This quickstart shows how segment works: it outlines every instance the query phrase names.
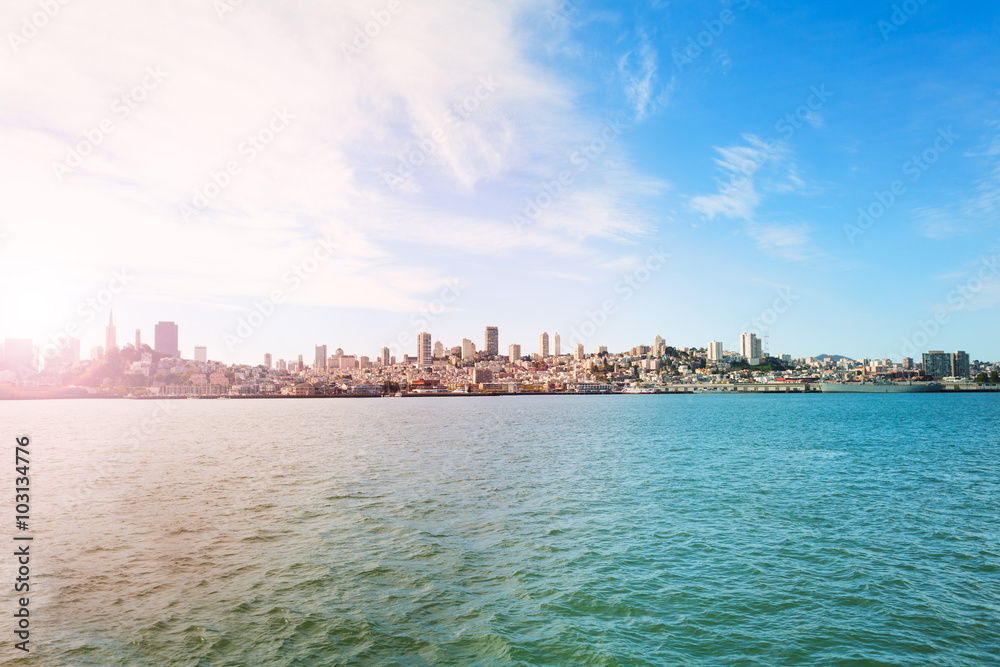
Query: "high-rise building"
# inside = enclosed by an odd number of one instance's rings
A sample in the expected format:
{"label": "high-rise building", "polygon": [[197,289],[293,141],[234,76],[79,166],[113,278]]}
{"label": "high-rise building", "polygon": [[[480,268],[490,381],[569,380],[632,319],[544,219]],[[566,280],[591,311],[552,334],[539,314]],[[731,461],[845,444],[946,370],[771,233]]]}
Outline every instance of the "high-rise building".
{"label": "high-rise building", "polygon": [[284,372],[287,371],[288,366],[286,361],[282,359],[279,359],[277,363],[277,370]]}
{"label": "high-rise building", "polygon": [[74,364],[80,361],[80,340],[77,338],[70,338],[60,347],[59,362],[63,364]]}
{"label": "high-rise building", "polygon": [[911,370],[913,367],[913,359],[909,357],[905,357],[902,361],[902,368],[905,370]]}
{"label": "high-rise building", "polygon": [[202,363],[207,363],[207,346],[195,346],[194,351],[194,361]]}
{"label": "high-rise building", "polygon": [[956,351],[951,356],[951,375],[957,378],[970,378],[970,368],[969,355],[963,351]]}
{"label": "high-rise building", "polygon": [[422,332],[417,335],[417,364],[420,366],[428,366],[432,364],[432,338],[430,333]]}
{"label": "high-rise building", "polygon": [[494,326],[488,326],[485,328],[484,341],[484,350],[486,355],[491,356],[497,356],[499,353],[499,346],[498,327]]}
{"label": "high-rise building", "polygon": [[113,349],[117,349],[116,336],[116,328],[113,322],[113,308],[109,314],[109,322],[106,328],[106,334],[105,349],[110,352]]}
{"label": "high-rise building", "polygon": [[520,344],[510,344],[509,347],[508,360],[512,363],[518,361],[522,356],[521,352],[521,348]]}
{"label": "high-rise building", "polygon": [[38,368],[37,363],[37,358],[34,352],[33,343],[31,339],[13,339],[9,338],[5,339],[4,348],[3,369],[18,373],[19,375],[36,372]]}
{"label": "high-rise building", "polygon": [[539,353],[541,358],[547,358],[549,355],[549,336],[547,332],[543,332],[539,337]]}
{"label": "high-rise building", "polygon": [[319,372],[326,372],[328,368],[327,363],[327,345],[315,345],[314,371]]}
{"label": "high-rise building", "polygon": [[93,361],[102,359],[104,356],[104,348],[101,346],[92,346],[90,353],[90,359]]}
{"label": "high-rise building", "polygon": [[472,341],[468,339],[463,339],[462,344],[462,348],[461,352],[463,360],[472,359],[475,357],[475,349],[474,345]]}
{"label": "high-rise building", "polygon": [[723,357],[723,343],[718,341],[713,340],[708,344],[707,355],[709,361],[721,361]]}
{"label": "high-rise building", "polygon": [[583,360],[585,355],[583,343],[576,343],[574,349],[574,359],[578,361]]}
{"label": "high-rise building", "polygon": [[744,357],[750,365],[758,365],[762,357],[762,341],[753,333],[742,333],[740,340],[740,354]]}
{"label": "high-rise building", "polygon": [[923,370],[926,375],[942,378],[947,377],[951,375],[951,355],[942,351],[928,351],[922,355]]}
{"label": "high-rise building", "polygon": [[272,354],[270,353],[265,353],[264,358],[264,365],[267,369],[271,369],[272,367]]}
{"label": "high-rise building", "polygon": [[383,347],[381,355],[381,364],[383,367],[387,367],[391,365],[390,362],[390,351],[389,347]]}
{"label": "high-rise building", "polygon": [[553,335],[553,356],[558,357],[561,355],[561,341],[560,336],[557,331]]}
{"label": "high-rise building", "polygon": [[652,348],[652,355],[656,357],[664,356],[666,347],[664,339],[659,335],[655,335],[654,342]]}
{"label": "high-rise building", "polygon": [[154,329],[154,350],[169,357],[180,357],[178,342],[178,326],[173,322],[162,321],[157,323]]}
{"label": "high-rise building", "polygon": [[444,345],[439,341],[434,342],[433,354],[433,358],[438,359],[443,359],[445,355],[444,354]]}

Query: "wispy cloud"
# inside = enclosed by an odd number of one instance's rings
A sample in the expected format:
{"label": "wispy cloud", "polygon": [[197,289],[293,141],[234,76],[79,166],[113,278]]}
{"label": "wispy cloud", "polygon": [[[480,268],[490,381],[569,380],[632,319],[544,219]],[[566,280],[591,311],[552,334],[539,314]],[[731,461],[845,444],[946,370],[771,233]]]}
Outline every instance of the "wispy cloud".
{"label": "wispy cloud", "polygon": [[618,64],[619,71],[625,82],[625,93],[633,109],[636,120],[643,120],[651,110],[652,102],[652,92],[656,81],[657,65],[657,50],[649,44],[647,38],[643,35],[639,49],[628,52],[621,57]]}
{"label": "wispy cloud", "polygon": [[[582,257],[595,262],[618,253],[605,243],[628,245],[651,229],[651,219],[636,202],[650,182],[623,160],[621,146],[609,146],[529,230],[514,231],[509,217],[564,168],[573,149],[594,140],[593,127],[603,121],[577,109],[573,86],[528,58],[537,34],[522,32],[525,15],[535,14],[544,26],[544,8],[527,1],[474,0],[458,12],[450,2],[405,3],[374,39],[357,39],[372,16],[372,4],[358,0],[321,4],[243,3],[221,21],[209,2],[182,0],[158,8],[116,0],[78,12],[67,8],[26,48],[0,67],[0,92],[7,101],[0,122],[0,176],[11,189],[4,208],[13,234],[0,274],[3,284],[13,285],[31,257],[25,248],[46,248],[43,263],[68,284],[83,269],[134,261],[143,265],[151,300],[171,293],[179,302],[233,300],[266,292],[287,266],[306,254],[315,237],[334,235],[345,245],[323,282],[351,287],[331,290],[318,283],[289,297],[304,304],[406,310],[454,271],[430,258],[429,249],[460,251],[499,261],[517,249],[552,262],[557,273],[571,274]],[[111,112],[113,102],[139,82],[149,66],[169,73],[164,82],[100,141],[80,167],[60,183],[51,169]],[[629,94],[639,115],[649,106],[649,87],[655,76],[655,50],[645,45],[632,62]],[[213,193],[188,225],[177,211],[208,185]],[[395,169],[408,160],[413,171],[399,190],[387,188],[382,174]],[[277,137],[264,132],[276,107],[295,117]],[[249,161],[243,152],[247,139],[263,133],[269,143]],[[220,192],[211,185],[233,160],[241,167]],[[33,0],[17,0],[10,9],[16,15],[38,11]],[[183,280],[174,275],[179,262],[185,266]],[[47,299],[38,282],[35,298]]]}

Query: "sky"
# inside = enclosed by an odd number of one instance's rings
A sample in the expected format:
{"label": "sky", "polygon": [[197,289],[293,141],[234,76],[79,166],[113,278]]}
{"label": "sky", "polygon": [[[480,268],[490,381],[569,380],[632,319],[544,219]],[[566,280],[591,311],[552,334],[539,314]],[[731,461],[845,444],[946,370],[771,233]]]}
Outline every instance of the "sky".
{"label": "sky", "polygon": [[714,339],[734,351],[744,330],[766,337],[769,353],[902,359],[930,349],[967,350],[973,359],[999,360],[1000,248],[1000,7],[987,2],[759,2],[755,0],[627,3],[567,0],[365,1],[177,0],[172,2],[7,0],[0,12],[0,338],[32,338],[40,348],[68,331],[79,336],[84,353],[102,342],[112,307],[120,346],[133,340],[136,328],[151,343],[156,321],[175,321],[184,357],[205,344],[210,359],[239,364],[313,356],[314,344],[374,358],[383,347],[415,356],[417,332],[426,331],[450,348],[467,338],[482,346],[484,326],[499,326],[501,349],[518,342],[525,354],[537,351],[540,332],[560,333],[564,352],[576,342],[620,351],[662,336],[670,346],[701,348]]}

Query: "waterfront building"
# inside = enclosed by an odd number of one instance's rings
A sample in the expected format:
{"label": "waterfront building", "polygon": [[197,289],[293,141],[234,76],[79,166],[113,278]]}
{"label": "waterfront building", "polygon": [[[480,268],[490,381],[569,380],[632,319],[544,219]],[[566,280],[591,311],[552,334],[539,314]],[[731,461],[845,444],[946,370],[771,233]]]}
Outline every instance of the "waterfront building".
{"label": "waterfront building", "polygon": [[943,378],[952,375],[952,355],[948,354],[943,351],[928,351],[922,355],[923,367],[925,375],[933,376],[937,378]]}
{"label": "waterfront building", "polygon": [[154,330],[154,350],[169,357],[180,357],[178,342],[178,327],[173,321],[161,321],[156,324]]}
{"label": "waterfront building", "polygon": [[499,348],[498,327],[494,326],[488,326],[485,328],[484,341],[484,347],[485,353],[489,356],[497,356],[499,353]]}
{"label": "waterfront building", "polygon": [[951,356],[951,375],[957,378],[970,378],[970,366],[969,355],[963,351],[956,351]]}
{"label": "waterfront building", "polygon": [[430,333],[422,332],[417,335],[417,363],[420,367],[432,365],[432,338]]}
{"label": "waterfront building", "polygon": [[713,340],[708,344],[707,355],[709,361],[715,361],[717,362],[722,360],[724,355],[723,352],[723,343],[718,341]]}
{"label": "waterfront building", "polygon": [[549,355],[549,337],[547,332],[543,332],[539,337],[539,354],[541,359],[546,359]]}
{"label": "waterfront building", "polygon": [[4,346],[3,369],[16,372],[36,372],[38,367],[36,361],[37,359],[34,350],[32,339],[13,339],[9,338],[5,340]]}

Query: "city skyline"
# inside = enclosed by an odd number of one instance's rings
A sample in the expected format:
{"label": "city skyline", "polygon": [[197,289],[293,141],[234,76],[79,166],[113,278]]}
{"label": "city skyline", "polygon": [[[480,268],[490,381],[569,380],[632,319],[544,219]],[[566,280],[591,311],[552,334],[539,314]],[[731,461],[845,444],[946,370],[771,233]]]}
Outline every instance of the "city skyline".
{"label": "city skyline", "polygon": [[[358,40],[383,7],[361,2],[291,8],[268,2],[219,13],[191,0],[161,10],[125,4],[63,11],[6,50],[0,83],[9,110],[0,165],[11,190],[0,232],[0,338],[31,338],[38,346],[72,328],[84,349],[104,346],[112,307],[116,332],[145,331],[159,321],[184,322],[179,346],[241,363],[308,352],[319,333],[347,349],[415,355],[417,334],[479,344],[485,321],[501,326],[500,351],[515,341],[532,350],[540,330],[561,332],[563,352],[581,342],[627,350],[651,332],[685,347],[738,339],[745,331],[768,337],[771,349],[799,357],[820,354],[900,358],[906,350],[965,349],[974,359],[1000,358],[993,332],[1000,299],[998,246],[993,218],[1000,201],[1000,73],[992,64],[996,8],[920,5],[911,13],[859,2],[768,11],[753,1],[623,8],[614,2],[481,2],[469,13],[439,1],[384,14],[376,36]],[[38,4],[15,0],[8,11],[30,22]],[[120,58],[120,44],[142,45],[142,62]],[[442,32],[456,36],[431,53],[418,47]],[[192,47],[173,37],[193,30],[206,37]],[[77,60],[83,34],[91,57]]]}

